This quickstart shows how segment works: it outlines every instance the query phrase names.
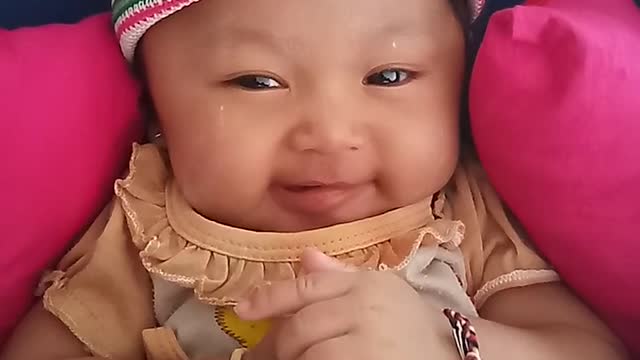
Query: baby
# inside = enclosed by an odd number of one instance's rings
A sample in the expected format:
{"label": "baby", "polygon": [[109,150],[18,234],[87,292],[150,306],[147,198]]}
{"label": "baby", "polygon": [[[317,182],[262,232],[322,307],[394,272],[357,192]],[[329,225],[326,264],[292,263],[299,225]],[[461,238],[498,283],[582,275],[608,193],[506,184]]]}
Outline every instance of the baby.
{"label": "baby", "polygon": [[445,0],[114,0],[115,29],[125,55],[141,73],[151,98],[151,117],[161,130],[153,143],[134,147],[128,177],[116,183],[114,200],[43,282],[43,300],[24,320],[5,349],[2,360],[52,359],[184,360],[188,359],[303,360],[348,359],[487,359],[491,360],[626,359],[626,354],[609,330],[563,285],[549,265],[530,248],[493,191],[474,157],[460,143],[460,113],[465,71],[466,9],[477,5]]}

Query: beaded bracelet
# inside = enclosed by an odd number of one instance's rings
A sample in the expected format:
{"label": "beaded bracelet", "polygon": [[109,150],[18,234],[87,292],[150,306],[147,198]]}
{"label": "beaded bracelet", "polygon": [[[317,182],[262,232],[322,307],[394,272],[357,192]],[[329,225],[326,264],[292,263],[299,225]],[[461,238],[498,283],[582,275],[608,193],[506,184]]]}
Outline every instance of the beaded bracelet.
{"label": "beaded bracelet", "polygon": [[450,309],[444,309],[443,312],[448,319],[452,328],[453,337],[462,360],[481,360],[477,335],[474,328],[468,319],[461,314]]}

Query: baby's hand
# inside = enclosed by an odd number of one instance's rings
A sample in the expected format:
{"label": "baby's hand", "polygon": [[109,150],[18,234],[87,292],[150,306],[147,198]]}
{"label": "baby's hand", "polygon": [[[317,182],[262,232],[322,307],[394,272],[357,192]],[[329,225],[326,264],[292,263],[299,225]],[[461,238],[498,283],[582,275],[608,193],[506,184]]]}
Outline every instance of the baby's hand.
{"label": "baby's hand", "polygon": [[254,353],[247,356],[247,360],[292,360],[365,359],[369,360],[412,359],[459,359],[454,346],[447,320],[437,309],[432,308],[401,278],[389,272],[352,271],[317,252],[307,252],[303,258],[303,263],[306,273],[295,280],[278,282],[256,289],[247,300],[240,303],[236,310],[239,316],[248,320],[282,317],[287,314],[293,314],[281,322]]}
{"label": "baby's hand", "polygon": [[276,328],[272,328],[270,331],[257,346],[253,348],[243,355],[242,360],[277,360],[275,349],[275,338],[277,333]]}

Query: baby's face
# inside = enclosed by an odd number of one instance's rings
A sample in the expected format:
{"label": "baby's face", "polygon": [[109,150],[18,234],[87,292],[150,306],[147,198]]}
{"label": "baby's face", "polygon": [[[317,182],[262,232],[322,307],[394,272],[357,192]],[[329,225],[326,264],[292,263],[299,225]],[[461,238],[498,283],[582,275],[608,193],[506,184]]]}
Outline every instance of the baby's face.
{"label": "baby's face", "polygon": [[222,223],[253,230],[290,232],[306,230],[361,219],[425,199],[446,184],[457,164],[459,107],[464,65],[464,33],[447,0],[203,0],[154,26],[146,36],[141,49],[148,84],[168,148],[174,174],[188,202],[202,215]]}

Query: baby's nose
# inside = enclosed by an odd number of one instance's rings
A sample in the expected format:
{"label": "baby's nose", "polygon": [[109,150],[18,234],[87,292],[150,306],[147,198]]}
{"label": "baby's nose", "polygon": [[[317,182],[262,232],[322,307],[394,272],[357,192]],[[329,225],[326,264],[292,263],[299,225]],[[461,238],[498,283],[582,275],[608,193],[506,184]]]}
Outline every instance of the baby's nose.
{"label": "baby's nose", "polygon": [[324,108],[302,115],[291,135],[291,145],[295,151],[306,152],[315,152],[325,154],[335,153],[347,151],[356,151],[360,150],[365,146],[366,138],[362,122],[350,107],[345,107],[331,106],[327,104]]}

